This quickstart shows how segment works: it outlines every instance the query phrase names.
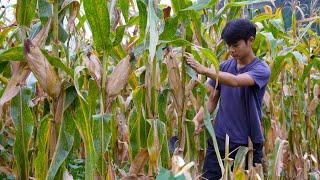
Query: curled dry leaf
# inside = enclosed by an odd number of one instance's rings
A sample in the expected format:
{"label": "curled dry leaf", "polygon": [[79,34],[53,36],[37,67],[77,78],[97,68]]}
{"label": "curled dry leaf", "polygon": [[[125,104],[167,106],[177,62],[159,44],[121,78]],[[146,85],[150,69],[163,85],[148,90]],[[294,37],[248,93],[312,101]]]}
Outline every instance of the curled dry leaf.
{"label": "curled dry leaf", "polygon": [[130,177],[131,176],[138,175],[143,169],[149,158],[149,155],[147,150],[146,149],[142,149],[135,157],[132,163],[131,164],[129,172]]}
{"label": "curled dry leaf", "polygon": [[271,6],[267,5],[265,5],[264,8],[265,13],[268,14],[272,14],[272,10]]}
{"label": "curled dry leaf", "polygon": [[174,102],[177,110],[178,109],[182,109],[182,102],[183,96],[181,80],[179,71],[179,67],[175,57],[172,52],[173,51],[168,51],[165,57],[165,62],[167,66],[168,72],[168,79],[170,86],[173,90],[174,98]]}
{"label": "curled dry leaf", "polygon": [[30,70],[25,62],[19,62],[18,66],[17,64],[14,64],[13,67],[13,73],[11,78],[6,87],[2,96],[1,95],[0,104],[0,118],[2,115],[3,109],[3,105],[7,102],[9,102],[12,98],[16,96],[19,91],[20,87],[18,86],[23,83],[29,75],[31,71]]}
{"label": "curled dry leaf", "polygon": [[69,20],[68,21],[68,29],[73,30],[74,30],[75,26],[75,20],[78,14],[80,7],[80,3],[76,1],[72,3],[71,3]]}
{"label": "curled dry leaf", "polygon": [[123,163],[128,160],[129,148],[129,131],[127,125],[126,119],[123,113],[122,114],[118,109],[116,118],[117,122],[118,136],[118,143],[117,141],[118,147],[118,159],[119,159],[121,163]]}
{"label": "curled dry leaf", "polygon": [[111,75],[108,77],[106,89],[107,91],[107,96],[110,98],[114,97],[120,93],[123,88],[124,88],[128,81],[130,73],[131,73],[131,60],[132,62],[135,58],[134,54],[132,52],[131,54],[127,56],[119,62],[119,63],[115,68]]}

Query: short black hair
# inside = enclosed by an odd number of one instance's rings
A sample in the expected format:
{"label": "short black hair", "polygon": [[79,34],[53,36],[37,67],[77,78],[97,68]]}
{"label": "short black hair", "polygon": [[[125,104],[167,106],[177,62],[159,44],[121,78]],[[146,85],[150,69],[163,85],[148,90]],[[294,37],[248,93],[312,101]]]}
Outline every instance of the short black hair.
{"label": "short black hair", "polygon": [[221,34],[222,39],[229,45],[234,44],[241,40],[244,40],[246,43],[251,36],[255,38],[256,34],[256,28],[254,24],[248,20],[246,19],[235,19],[237,20],[233,20],[227,23],[223,30]]}

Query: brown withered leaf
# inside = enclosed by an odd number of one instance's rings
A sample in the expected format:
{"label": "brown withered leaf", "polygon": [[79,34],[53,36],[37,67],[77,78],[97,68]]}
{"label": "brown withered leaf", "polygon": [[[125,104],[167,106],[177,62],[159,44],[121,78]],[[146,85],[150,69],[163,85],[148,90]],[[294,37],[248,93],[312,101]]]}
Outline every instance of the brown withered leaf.
{"label": "brown withered leaf", "polygon": [[110,180],[116,180],[116,175],[114,170],[112,166],[111,165],[111,164],[108,165],[108,169],[107,178],[105,179]]}
{"label": "brown withered leaf", "polygon": [[182,106],[182,102],[183,96],[181,80],[178,64],[175,57],[171,51],[170,51],[166,54],[165,58],[165,62],[167,66],[168,72],[168,79],[170,86],[173,90],[174,97],[174,101],[176,108],[180,110]]}
{"label": "brown withered leaf", "polygon": [[6,174],[7,176],[11,176],[14,175],[13,170],[6,166],[0,166],[0,172]]}
{"label": "brown withered leaf", "polygon": [[129,131],[127,125],[126,119],[123,113],[122,114],[118,108],[116,118],[117,123],[118,137],[117,145],[118,147],[118,159],[119,159],[121,163],[123,163],[128,160],[129,156],[128,157],[129,147]]}
{"label": "brown withered leaf", "polygon": [[316,109],[319,104],[319,100],[316,96],[313,100],[311,100],[310,104],[308,106],[308,111],[310,114],[310,115],[314,113]]}
{"label": "brown withered leaf", "polygon": [[75,1],[71,3],[69,12],[70,12],[68,23],[68,29],[72,30],[73,31],[75,27],[75,20],[78,14],[80,7],[80,3],[76,1]]}
{"label": "brown withered leaf", "polygon": [[49,19],[45,26],[41,29],[37,35],[32,39],[32,44],[35,46],[41,46],[42,43],[44,43],[47,37],[50,27],[51,23],[51,19]]}
{"label": "brown withered leaf", "polygon": [[135,157],[131,164],[130,168],[129,173],[131,176],[136,175],[138,175],[143,169],[149,158],[149,155],[147,149],[142,149]]}
{"label": "brown withered leaf", "polygon": [[13,72],[12,76],[7,85],[1,97],[0,102],[0,117],[2,116],[3,108],[4,104],[8,102],[14,97],[16,96],[19,91],[20,88],[19,85],[24,83],[26,79],[29,75],[31,71],[30,70],[25,62],[20,62],[19,65],[15,64],[14,66],[13,64]]}
{"label": "brown withered leaf", "polygon": [[130,73],[131,73],[131,60],[132,62],[135,58],[133,54],[130,54],[120,61],[110,76],[108,77],[107,82],[106,91],[107,89],[107,96],[110,98],[114,97],[120,93],[121,91],[126,85],[128,81]]}

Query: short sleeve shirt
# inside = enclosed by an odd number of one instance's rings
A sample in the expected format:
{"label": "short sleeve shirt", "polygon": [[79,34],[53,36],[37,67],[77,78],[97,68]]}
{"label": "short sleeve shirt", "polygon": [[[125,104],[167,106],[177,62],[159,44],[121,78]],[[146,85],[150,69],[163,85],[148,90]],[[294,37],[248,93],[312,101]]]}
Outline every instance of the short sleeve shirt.
{"label": "short sleeve shirt", "polygon": [[[256,58],[250,63],[243,67],[238,69],[236,59],[233,58],[220,63],[220,71],[230,73],[234,75],[238,75],[244,73],[246,73],[251,76],[255,83],[253,86],[235,87],[222,84],[218,84],[217,90],[220,90],[220,101],[215,123],[214,128],[217,137],[224,139],[227,133],[230,138],[230,141],[237,143],[244,144],[248,144],[248,138],[249,136],[254,143],[260,143],[264,141],[261,127],[262,109],[262,103],[266,88],[270,75],[270,70],[268,65],[263,61]],[[215,88],[215,80],[209,78],[208,84]]]}

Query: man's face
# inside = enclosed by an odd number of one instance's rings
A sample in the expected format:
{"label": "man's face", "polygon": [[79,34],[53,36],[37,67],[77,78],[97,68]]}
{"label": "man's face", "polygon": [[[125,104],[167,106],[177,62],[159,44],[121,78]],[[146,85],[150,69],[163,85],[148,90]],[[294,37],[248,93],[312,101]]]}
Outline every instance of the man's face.
{"label": "man's face", "polygon": [[250,38],[247,42],[244,40],[240,40],[237,42],[233,44],[228,45],[228,50],[231,55],[236,59],[241,61],[242,60],[250,54],[252,49],[251,47],[253,39],[254,38]]}

